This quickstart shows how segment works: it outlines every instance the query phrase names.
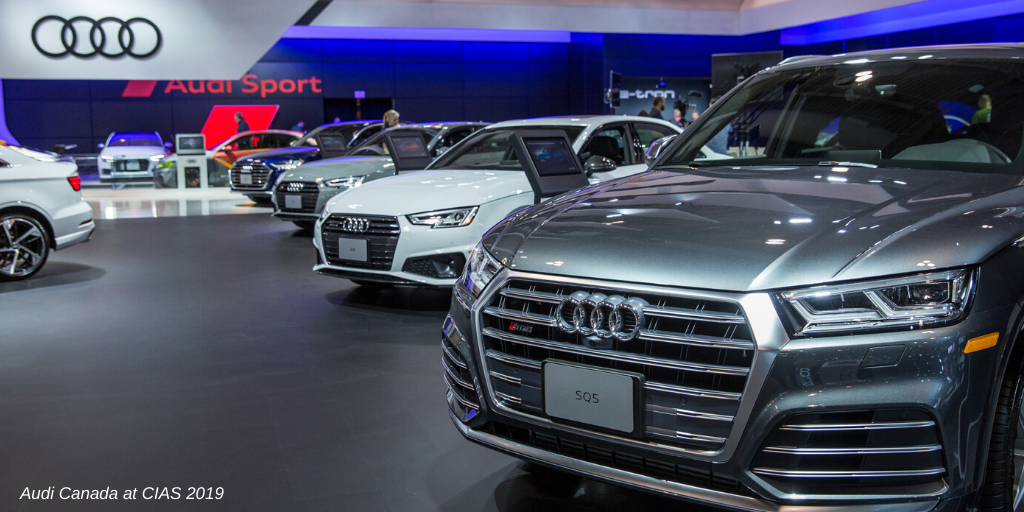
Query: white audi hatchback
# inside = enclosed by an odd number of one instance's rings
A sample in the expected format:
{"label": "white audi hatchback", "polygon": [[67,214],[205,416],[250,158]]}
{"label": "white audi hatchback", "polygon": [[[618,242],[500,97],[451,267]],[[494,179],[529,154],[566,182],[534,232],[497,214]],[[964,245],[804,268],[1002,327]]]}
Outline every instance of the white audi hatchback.
{"label": "white audi hatchback", "polygon": [[0,141],[0,281],[27,279],[39,271],[47,260],[50,250],[60,250],[89,239],[95,228],[91,207],[83,200],[80,190],[81,184],[76,165],[57,155],[4,144]]}
{"label": "white audi hatchback", "polygon": [[486,230],[508,215],[534,203],[534,194],[526,174],[511,148],[511,137],[514,130],[557,130],[565,133],[593,183],[627,176],[647,170],[644,152],[653,141],[680,132],[679,128],[668,122],[645,117],[617,116],[580,116],[543,118],[502,122],[478,131],[430,164],[426,170],[403,173],[371,182],[338,194],[326,204],[313,232],[318,259],[314,270],[324,275],[346,278],[358,284],[388,284],[451,287],[460,274],[473,248]]}

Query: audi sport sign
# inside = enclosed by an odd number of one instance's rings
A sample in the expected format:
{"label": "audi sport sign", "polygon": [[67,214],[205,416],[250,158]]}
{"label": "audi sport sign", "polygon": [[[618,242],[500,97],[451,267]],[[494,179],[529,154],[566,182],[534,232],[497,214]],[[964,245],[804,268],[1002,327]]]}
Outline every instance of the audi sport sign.
{"label": "audi sport sign", "polygon": [[65,0],[0,0],[3,14],[0,21],[0,79],[129,79],[156,80],[186,77],[198,80],[231,80],[240,78],[270,49],[286,30],[312,6],[315,0],[148,0],[144,2],[120,0],[99,0],[88,2]]}

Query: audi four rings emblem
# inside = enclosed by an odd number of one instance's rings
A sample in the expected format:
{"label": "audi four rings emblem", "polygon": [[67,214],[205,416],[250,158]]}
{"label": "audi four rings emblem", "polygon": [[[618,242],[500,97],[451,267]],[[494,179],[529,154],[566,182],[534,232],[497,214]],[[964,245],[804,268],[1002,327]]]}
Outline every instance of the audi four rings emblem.
{"label": "audi four rings emblem", "polygon": [[[45,56],[55,58],[71,55],[81,58],[88,58],[100,55],[109,58],[118,58],[126,55],[139,59],[151,57],[159,50],[163,42],[160,30],[152,21],[141,17],[136,17],[125,20],[113,17],[106,17],[95,19],[85,16],[76,16],[69,19],[54,15],[49,15],[41,18],[33,25],[31,33],[32,41],[36,49]],[[60,25],[59,35],[47,31],[41,32],[41,28],[49,24]],[[152,37],[146,37],[145,42],[141,42],[143,32],[151,33]],[[88,34],[78,32],[88,26]],[[140,30],[138,37],[135,30]],[[51,37],[44,36],[45,32]]]}
{"label": "audi four rings emblem", "polygon": [[287,184],[287,191],[292,192],[301,192],[303,189],[303,184],[301,183],[296,182],[292,182]]}
{"label": "audi four rings emblem", "polygon": [[342,221],[341,228],[343,231],[355,233],[364,233],[370,228],[370,219],[347,217]]}
{"label": "audi four rings emblem", "polygon": [[600,293],[589,294],[581,290],[561,299],[556,312],[559,328],[568,334],[579,333],[585,336],[595,335],[604,338],[615,338],[621,341],[630,341],[637,337],[644,324],[643,308],[648,305],[644,300],[635,297],[627,299],[617,295],[606,296]]}

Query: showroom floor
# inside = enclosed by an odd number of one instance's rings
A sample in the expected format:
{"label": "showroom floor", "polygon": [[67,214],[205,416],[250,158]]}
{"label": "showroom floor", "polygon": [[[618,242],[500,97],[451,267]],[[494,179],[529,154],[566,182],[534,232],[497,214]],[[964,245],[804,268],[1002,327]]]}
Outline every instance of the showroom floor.
{"label": "showroom floor", "polygon": [[[465,441],[452,426],[446,410],[440,364],[439,329],[448,307],[449,292],[403,289],[370,293],[347,282],[311,273],[314,255],[309,239],[267,214],[99,221],[93,241],[55,254],[38,277],[25,282],[0,285],[0,511],[123,510],[310,511],[314,510],[473,511],[695,509],[674,501],[614,486],[553,474]],[[224,499],[216,502],[154,501],[80,502],[17,500],[23,490],[52,487],[119,490],[152,487],[224,487]]]}
{"label": "showroom floor", "polygon": [[82,195],[92,208],[96,219],[156,218],[163,217],[205,216],[214,215],[256,213],[270,213],[272,207],[268,204],[259,206],[243,195],[231,192],[228,188],[190,189],[182,190],[176,189],[132,188],[116,190],[106,187],[83,187]]}

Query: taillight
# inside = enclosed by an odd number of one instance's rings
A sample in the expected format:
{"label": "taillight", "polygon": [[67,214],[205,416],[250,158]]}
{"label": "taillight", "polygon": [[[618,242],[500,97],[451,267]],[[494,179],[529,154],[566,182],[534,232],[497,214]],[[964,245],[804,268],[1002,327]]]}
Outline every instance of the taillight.
{"label": "taillight", "polygon": [[70,184],[74,191],[80,191],[81,187],[81,179],[78,175],[72,176],[67,178]]}

